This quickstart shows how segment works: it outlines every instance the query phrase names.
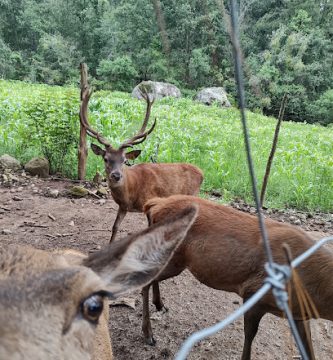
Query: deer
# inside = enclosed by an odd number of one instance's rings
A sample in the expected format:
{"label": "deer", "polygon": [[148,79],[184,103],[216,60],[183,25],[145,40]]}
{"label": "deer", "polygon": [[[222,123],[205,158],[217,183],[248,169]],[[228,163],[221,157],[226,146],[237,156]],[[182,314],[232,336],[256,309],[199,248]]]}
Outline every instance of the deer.
{"label": "deer", "polygon": [[[166,198],[157,198],[151,199],[144,205],[144,211],[147,216],[149,224],[155,225],[171,216],[175,216],[190,204],[198,205],[198,216],[179,247],[168,264],[152,283],[144,287],[142,291],[143,301],[143,315],[142,328],[146,344],[155,345],[149,315],[149,287],[153,286],[153,303],[158,311],[165,309],[164,305],[160,297],[159,282],[173,277],[181,273],[184,269],[188,269],[197,280],[211,288],[236,293],[246,301],[262,286],[267,275],[264,269],[266,258],[257,217],[211,201],[191,196],[176,195]],[[321,318],[333,321],[333,255],[331,251],[325,248],[321,248],[297,268],[297,272],[304,287],[310,296]],[[294,226],[269,219],[265,219],[266,226],[274,260],[277,264],[288,264],[283,246],[284,242],[289,246],[292,257],[296,257],[312,246],[314,242],[305,232]],[[242,355],[242,360],[251,360],[251,346],[256,334],[262,317],[267,313],[282,317],[282,313],[276,304],[273,296],[270,291],[250,310],[244,315],[244,331],[245,337]],[[295,289],[292,284],[291,300],[292,304],[292,312],[300,335],[310,359],[315,359],[312,347],[308,317],[304,320]]]}
{"label": "deer", "polygon": [[135,150],[126,152],[126,148],[131,148],[143,142],[154,129],[156,124],[156,118],[150,129],[146,130],[150,115],[154,99],[150,100],[150,96],[145,89],[142,94],[146,101],[147,106],[143,123],[139,132],[131,138],[123,142],[118,148],[114,148],[103,136],[91,127],[88,120],[88,104],[91,93],[88,86],[83,89],[82,96],[82,100],[80,108],[80,120],[82,125],[86,130],[88,135],[97,140],[105,148],[102,148],[95,144],[91,144],[91,149],[96,155],[101,156],[104,162],[109,189],[114,200],[119,206],[117,214],[112,230],[110,242],[114,240],[121,223],[128,212],[143,212],[143,205],[150,199],[154,197],[167,197],[175,194],[198,195],[203,179],[203,173],[199,168],[191,164],[185,163],[143,163],[128,167],[125,165],[127,161],[136,159],[140,154],[142,150]]}
{"label": "deer", "polygon": [[108,325],[109,320],[107,299],[116,297],[124,293],[141,287],[155,278],[167,263],[185,236],[196,216],[197,210],[195,206],[189,206],[177,218],[169,219],[162,223],[108,245],[100,251],[87,255],[75,250],[59,250],[51,251],[41,250],[28,246],[13,245],[0,247],[0,358],[18,360],[32,359],[39,360],[49,359],[76,360],[113,360],[112,349]]}

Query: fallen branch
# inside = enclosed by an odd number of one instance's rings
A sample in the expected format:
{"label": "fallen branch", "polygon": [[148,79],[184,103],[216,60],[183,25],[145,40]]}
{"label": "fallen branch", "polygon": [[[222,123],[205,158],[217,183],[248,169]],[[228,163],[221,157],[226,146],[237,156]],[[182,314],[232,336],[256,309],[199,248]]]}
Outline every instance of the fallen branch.
{"label": "fallen branch", "polygon": [[50,227],[47,225],[43,225],[37,224],[30,222],[24,222],[24,223],[19,226],[21,227],[26,226],[31,227],[46,228]]}
{"label": "fallen branch", "polygon": [[56,219],[53,215],[49,213],[48,216],[51,220],[56,221]]}
{"label": "fallen branch", "polygon": [[103,231],[107,232],[111,231],[108,229],[87,229],[89,230],[85,230],[85,232],[89,232],[98,231],[96,232],[100,231],[103,232]]}

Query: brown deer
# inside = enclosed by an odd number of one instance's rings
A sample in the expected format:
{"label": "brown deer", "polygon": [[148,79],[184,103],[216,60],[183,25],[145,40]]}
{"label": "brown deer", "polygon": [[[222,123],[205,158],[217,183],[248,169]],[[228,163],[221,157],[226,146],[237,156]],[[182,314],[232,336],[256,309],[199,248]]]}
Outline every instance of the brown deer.
{"label": "brown deer", "polygon": [[104,249],[88,256],[72,250],[49,252],[25,246],[8,246],[0,248],[0,359],[37,360],[51,359],[74,360],[112,360],[112,351],[108,327],[108,306],[102,306],[108,297],[113,297],[142,286],[158,275],[181,242],[196,217],[197,209],[191,205],[175,218],[166,221],[127,238],[109,245]]}
{"label": "brown deer", "polygon": [[202,170],[190,164],[182,163],[145,163],[129,167],[125,166],[126,160],[132,160],[139,156],[142,150],[134,150],[129,152],[125,152],[125,148],[131,148],[136,145],[143,142],[146,138],[154,129],[156,123],[156,119],[151,128],[146,131],[147,124],[149,119],[152,105],[155,100],[150,100],[149,94],[145,91],[142,94],[147,103],[146,114],[141,128],[137,135],[122,143],[118,149],[113,148],[107,140],[91,127],[88,121],[88,104],[91,93],[87,87],[82,93],[82,101],[80,109],[80,119],[81,123],[86,129],[88,134],[99,141],[104,146],[104,150],[95,144],[91,144],[91,148],[96,155],[100,155],[103,159],[105,164],[105,169],[110,190],[114,200],[119,206],[117,216],[113,226],[110,242],[112,242],[116,236],[117,231],[127,212],[142,212],[145,202],[154,197],[165,197],[176,194],[194,195],[198,194],[203,178]]}
{"label": "brown deer", "polygon": [[[163,309],[163,304],[160,298],[158,282],[178,275],[186,268],[202,283],[212,288],[236,293],[246,301],[250,297],[262,286],[266,275],[264,265],[267,260],[264,250],[257,217],[233,209],[210,201],[190,196],[175,195],[168,198],[158,198],[149,200],[146,204],[144,209],[150,224],[156,224],[166,219],[170,216],[175,216],[190,204],[198,204],[199,212],[195,222],[187,234],[185,239],[166,267],[153,282],[153,302],[158,310]],[[321,317],[333,321],[333,253],[327,249],[322,248],[296,268],[305,288],[311,297]],[[265,220],[274,260],[278,265],[287,263],[286,257],[282,244],[288,244],[293,257],[296,257],[313,245],[314,241],[308,237],[306,233],[296,227],[271,220]],[[244,325],[245,339],[242,360],[248,360],[251,356],[251,344],[257,332],[261,318],[268,312],[278,316],[283,315],[277,306],[273,295],[269,291],[244,317]],[[292,311],[299,331],[308,353],[314,359],[311,341],[307,341],[306,331],[310,330],[308,321],[303,321],[294,288],[292,290]],[[149,285],[143,289],[143,332],[147,343],[153,345],[154,341],[149,317]]]}

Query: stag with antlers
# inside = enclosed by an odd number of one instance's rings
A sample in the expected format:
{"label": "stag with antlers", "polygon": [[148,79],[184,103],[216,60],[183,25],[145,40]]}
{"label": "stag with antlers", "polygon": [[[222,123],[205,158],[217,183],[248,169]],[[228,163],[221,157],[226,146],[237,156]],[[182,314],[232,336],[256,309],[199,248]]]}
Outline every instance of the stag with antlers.
{"label": "stag with antlers", "polygon": [[113,226],[110,242],[112,242],[116,236],[119,227],[127,212],[143,212],[143,206],[150,199],[156,197],[166,197],[177,194],[192,195],[197,195],[203,180],[203,175],[200,169],[190,164],[182,163],[144,163],[128,167],[125,164],[127,160],[132,160],[138,157],[142,150],[133,150],[126,153],[126,148],[131,148],[143,142],[154,129],[156,124],[156,118],[150,129],[146,130],[150,115],[152,106],[154,101],[145,89],[142,94],[147,103],[146,114],[141,129],[136,135],[122,143],[118,149],[114,148],[104,137],[91,127],[88,120],[88,103],[92,93],[87,85],[82,92],[82,100],[80,110],[80,118],[81,124],[85,127],[87,134],[98,141],[104,148],[91,143],[91,148],[95,154],[100,156],[104,159],[106,175],[113,199],[119,206],[117,216]]}

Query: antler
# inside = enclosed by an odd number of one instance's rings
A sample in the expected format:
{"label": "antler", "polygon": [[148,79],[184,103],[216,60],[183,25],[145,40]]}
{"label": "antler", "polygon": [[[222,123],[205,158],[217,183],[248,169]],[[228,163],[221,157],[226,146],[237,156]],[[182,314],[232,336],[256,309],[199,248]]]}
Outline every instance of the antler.
{"label": "antler", "polygon": [[81,101],[79,117],[80,117],[80,121],[82,125],[86,130],[88,135],[98,140],[99,142],[107,147],[112,147],[110,143],[102,136],[96,131],[92,129],[88,121],[88,106],[89,100],[92,94],[92,92],[89,88],[87,80],[87,70],[86,66],[83,66],[86,64],[81,64],[81,77],[83,86],[81,90]]}
{"label": "antler", "polygon": [[139,87],[139,90],[142,96],[146,101],[147,105],[145,117],[142,125],[137,135],[134,136],[128,140],[121,144],[120,148],[118,149],[123,149],[128,147],[132,147],[135,145],[142,143],[147,137],[154,129],[156,124],[156,117],[153,124],[151,128],[147,131],[145,131],[148,123],[149,117],[150,119],[151,108],[155,100],[155,96],[151,101],[148,93],[146,88],[144,86],[142,91]]}

